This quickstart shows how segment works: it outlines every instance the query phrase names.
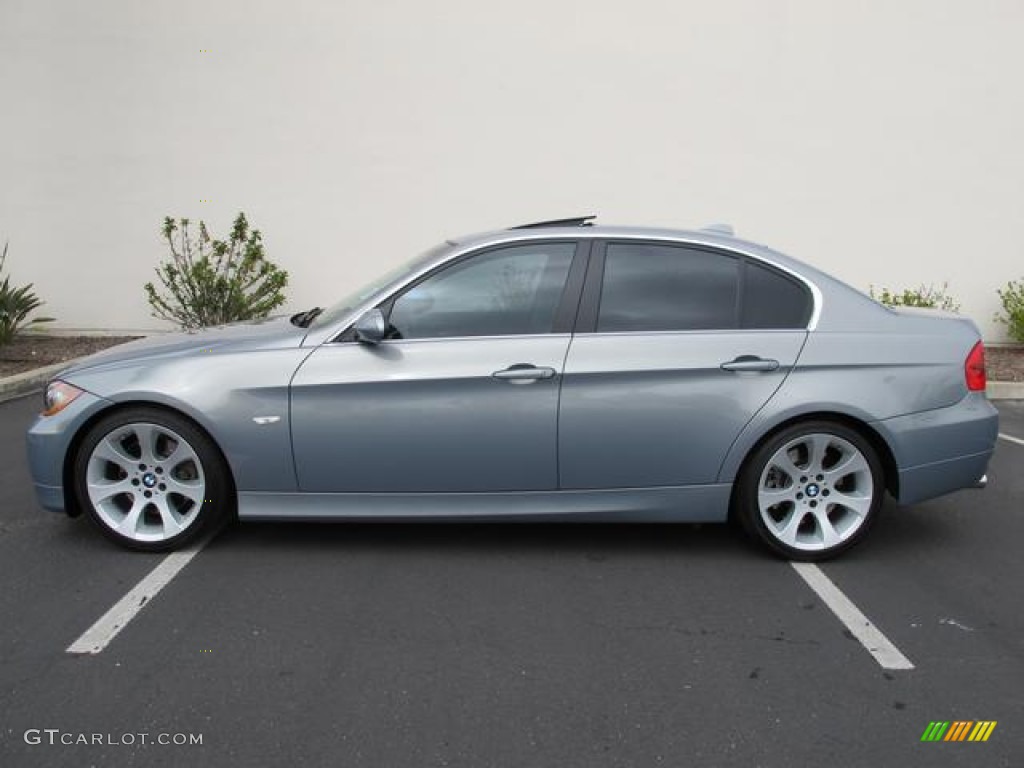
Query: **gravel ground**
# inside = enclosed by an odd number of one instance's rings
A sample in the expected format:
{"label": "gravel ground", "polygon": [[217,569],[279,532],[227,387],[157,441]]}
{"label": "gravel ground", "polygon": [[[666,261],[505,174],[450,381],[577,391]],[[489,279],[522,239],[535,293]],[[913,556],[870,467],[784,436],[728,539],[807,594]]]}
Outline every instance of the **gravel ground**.
{"label": "gravel ground", "polygon": [[[19,336],[10,344],[0,348],[0,377],[9,376],[36,368],[65,361],[129,341],[139,337],[53,336],[31,334]],[[986,351],[988,378],[995,381],[1024,382],[1024,345],[988,347]]]}

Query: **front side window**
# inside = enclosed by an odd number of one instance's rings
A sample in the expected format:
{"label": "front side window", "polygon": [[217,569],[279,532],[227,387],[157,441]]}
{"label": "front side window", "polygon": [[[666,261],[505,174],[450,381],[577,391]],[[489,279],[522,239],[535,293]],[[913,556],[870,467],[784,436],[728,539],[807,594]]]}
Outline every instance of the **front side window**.
{"label": "front side window", "polygon": [[597,332],[685,331],[736,328],[740,259],[729,255],[687,247],[641,243],[610,243],[606,250],[604,275],[597,320]]}
{"label": "front side window", "polygon": [[419,282],[394,301],[389,318],[392,338],[415,339],[550,333],[576,248],[575,243],[531,243],[492,250],[460,261]]}

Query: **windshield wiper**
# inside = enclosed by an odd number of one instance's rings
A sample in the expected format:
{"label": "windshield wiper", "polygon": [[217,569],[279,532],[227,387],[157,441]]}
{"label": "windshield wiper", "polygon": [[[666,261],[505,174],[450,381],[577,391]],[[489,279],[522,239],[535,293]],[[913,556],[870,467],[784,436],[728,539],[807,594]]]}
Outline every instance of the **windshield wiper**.
{"label": "windshield wiper", "polygon": [[297,313],[290,318],[291,323],[299,327],[308,327],[311,321],[324,311],[319,307],[315,307],[304,312]]}

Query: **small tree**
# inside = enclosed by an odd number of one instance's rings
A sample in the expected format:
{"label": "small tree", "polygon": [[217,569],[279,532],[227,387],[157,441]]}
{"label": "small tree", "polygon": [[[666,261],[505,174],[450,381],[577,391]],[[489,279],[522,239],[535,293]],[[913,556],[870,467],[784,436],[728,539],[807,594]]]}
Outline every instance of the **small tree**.
{"label": "small tree", "polygon": [[[51,317],[37,317],[29,320],[28,316],[45,303],[32,291],[32,284],[17,288],[11,288],[9,276],[4,276],[0,286],[0,346],[9,343],[20,330],[35,324],[54,321]],[[3,274],[9,243],[5,243],[2,255],[0,255],[0,275]]]}
{"label": "small tree", "polygon": [[165,218],[162,232],[171,252],[171,260],[161,264],[155,271],[166,293],[160,293],[151,281],[144,287],[154,316],[171,321],[184,329],[195,329],[238,321],[262,319],[285,302],[284,289],[288,281],[288,274],[266,259],[260,230],[250,229],[245,214],[239,212],[227,241],[212,238],[203,220],[198,223],[198,237],[192,237],[189,218]]}
{"label": "small tree", "polygon": [[996,289],[1003,307],[1003,313],[996,313],[995,320],[1007,326],[1009,336],[1017,342],[1024,343],[1024,280],[1019,282],[1010,280],[1004,289]]}
{"label": "small tree", "polygon": [[960,306],[948,292],[948,283],[944,282],[940,288],[936,288],[932,285],[927,286],[923,284],[913,289],[904,289],[898,292],[883,288],[880,294],[876,296],[873,285],[870,289],[870,295],[883,304],[890,306],[898,306],[936,308],[953,312],[959,311]]}

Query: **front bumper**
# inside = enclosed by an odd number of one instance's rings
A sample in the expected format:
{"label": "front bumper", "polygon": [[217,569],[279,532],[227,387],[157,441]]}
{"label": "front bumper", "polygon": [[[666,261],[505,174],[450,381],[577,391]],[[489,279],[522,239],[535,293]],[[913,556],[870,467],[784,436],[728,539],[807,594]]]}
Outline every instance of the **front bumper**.
{"label": "front bumper", "polygon": [[80,396],[59,413],[50,417],[39,416],[29,429],[26,436],[29,468],[38,502],[45,509],[56,512],[67,512],[71,510],[67,498],[69,489],[64,488],[64,470],[65,460],[74,439],[82,427],[91,417],[110,406],[113,402],[84,391]]}

